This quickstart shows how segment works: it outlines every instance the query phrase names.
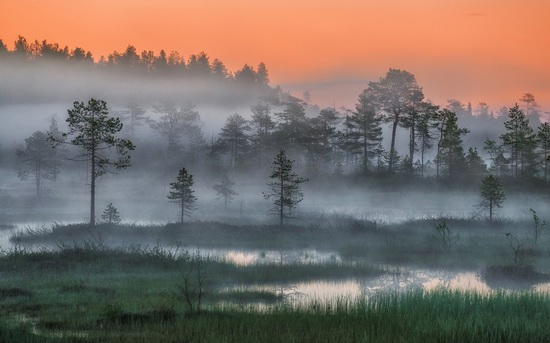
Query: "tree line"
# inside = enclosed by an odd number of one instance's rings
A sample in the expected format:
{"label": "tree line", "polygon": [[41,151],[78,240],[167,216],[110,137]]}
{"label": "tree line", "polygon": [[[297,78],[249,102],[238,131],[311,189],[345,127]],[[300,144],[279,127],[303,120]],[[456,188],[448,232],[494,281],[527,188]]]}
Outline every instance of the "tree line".
{"label": "tree line", "polygon": [[[508,109],[499,138],[486,138],[481,152],[474,146],[466,147],[464,143],[470,131],[460,125],[461,118],[449,108],[441,108],[426,100],[413,75],[403,70],[391,69],[379,81],[373,82],[360,94],[354,110],[343,110],[327,107],[311,114],[312,107],[302,100],[287,93],[278,92],[276,97],[264,97],[250,107],[250,120],[237,113],[228,116],[221,130],[207,137],[198,111],[192,103],[159,102],[149,111],[134,102],[121,109],[112,111],[124,125],[126,138],[139,141],[138,133],[148,129],[155,133],[162,143],[161,153],[141,158],[155,165],[155,170],[170,171],[185,165],[197,169],[251,171],[264,170],[274,155],[282,149],[296,161],[296,167],[310,176],[347,174],[372,176],[389,175],[405,175],[421,178],[432,177],[446,181],[478,180],[488,174],[515,180],[548,180],[548,157],[550,153],[550,125],[544,122],[535,129],[530,124],[529,119],[518,104]],[[22,165],[19,173],[21,179],[35,178],[38,193],[43,179],[52,180],[60,173],[60,155],[48,149],[44,132],[35,132],[18,152]],[[399,132],[407,132],[408,150],[401,154],[397,151],[396,142]],[[383,124],[389,124],[389,148],[383,145]],[[52,121],[49,132],[59,136],[57,123]],[[139,159],[139,148],[135,153]]]}
{"label": "tree line", "polygon": [[5,61],[29,64],[39,64],[43,62],[64,64],[68,66],[76,65],[96,71],[117,72],[141,76],[185,79],[194,80],[208,80],[220,83],[252,87],[264,90],[269,89],[269,74],[266,65],[261,61],[256,68],[246,63],[242,68],[234,72],[230,71],[220,59],[212,59],[204,52],[192,54],[187,58],[176,51],[167,52],[163,49],[157,54],[150,50],[144,50],[140,53],[133,45],[128,45],[126,49],[122,52],[115,51],[107,56],[101,56],[96,62],[91,52],[79,47],[72,49],[66,46],[62,47],[57,43],[51,43],[46,40],[30,42],[23,36],[18,36],[13,49],[9,50],[4,42],[0,38],[0,61]]}

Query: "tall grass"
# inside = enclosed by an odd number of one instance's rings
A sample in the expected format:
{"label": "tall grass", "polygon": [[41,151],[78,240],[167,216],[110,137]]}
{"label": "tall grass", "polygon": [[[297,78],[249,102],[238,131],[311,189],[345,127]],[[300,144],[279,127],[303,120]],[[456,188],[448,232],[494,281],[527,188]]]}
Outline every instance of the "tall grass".
{"label": "tall grass", "polygon": [[[103,313],[96,320],[80,324],[82,332],[87,334],[77,339],[69,331],[61,341],[106,342],[332,342],[542,342],[550,340],[550,295],[537,293],[509,293],[497,292],[484,295],[470,292],[440,290],[432,292],[417,291],[413,292],[381,294],[374,297],[353,302],[342,299],[326,303],[313,302],[301,306],[277,305],[263,311],[253,310],[240,310],[235,307],[214,307],[207,311],[193,314],[181,312],[174,316],[162,311],[153,312],[125,313],[117,310],[109,316]],[[3,332],[0,337],[10,338],[10,332],[23,329],[16,326],[10,327],[4,322],[0,327]],[[37,338],[27,333],[19,336],[18,342],[35,342]],[[63,329],[55,331],[63,337]]]}

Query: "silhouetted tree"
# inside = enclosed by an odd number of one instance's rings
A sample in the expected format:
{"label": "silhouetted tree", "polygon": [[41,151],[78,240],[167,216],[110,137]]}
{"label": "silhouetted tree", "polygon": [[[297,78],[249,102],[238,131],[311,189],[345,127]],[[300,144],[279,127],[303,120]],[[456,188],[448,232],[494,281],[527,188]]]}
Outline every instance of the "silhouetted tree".
{"label": "silhouetted tree", "polygon": [[395,147],[397,127],[403,121],[403,117],[408,116],[416,101],[422,98],[422,90],[417,84],[414,75],[406,71],[397,69],[390,69],[384,78],[381,78],[379,82],[370,82],[367,91],[377,105],[378,110],[385,115],[385,120],[392,123],[392,130],[391,141],[388,165],[388,171],[393,173],[394,167],[394,161],[393,157],[396,156]]}
{"label": "silhouetted tree", "polygon": [[211,73],[211,69],[210,65],[209,56],[205,52],[201,52],[198,54],[190,56],[187,66],[188,73],[191,77],[196,78],[201,78],[205,79],[209,77]]}
{"label": "silhouetted tree", "polygon": [[486,120],[492,117],[490,114],[490,111],[489,106],[487,103],[483,102],[479,102],[476,108],[475,112],[477,113],[478,119]]}
{"label": "silhouetted tree", "polygon": [[262,62],[260,62],[257,68],[256,75],[256,83],[262,86],[268,86],[269,84],[269,74],[266,65]]}
{"label": "silhouetted tree", "polygon": [[538,111],[535,109],[539,106],[536,101],[535,96],[531,93],[525,93],[519,100],[525,103],[526,105],[525,114],[527,118],[538,116]]}
{"label": "silhouetted tree", "polygon": [[221,131],[220,135],[216,144],[221,151],[229,151],[230,155],[230,167],[233,168],[237,167],[243,160],[243,156],[247,153],[249,146],[249,138],[246,133],[251,129],[246,120],[247,119],[236,113],[229,117]]}
{"label": "silhouetted tree", "polygon": [[226,67],[221,60],[217,59],[213,60],[211,70],[212,68],[212,75],[216,80],[225,81],[227,80],[229,76],[229,72]]}
{"label": "silhouetted tree", "polygon": [[501,208],[503,202],[506,198],[505,194],[500,183],[499,179],[493,176],[494,175],[489,175],[482,180],[481,191],[482,202],[480,204],[481,207],[489,211],[489,219],[492,223],[493,217],[493,213],[495,208]]}
{"label": "silhouetted tree", "polygon": [[367,172],[370,161],[375,155],[375,149],[382,140],[382,133],[381,122],[382,118],[377,114],[373,103],[367,92],[363,91],[359,97],[359,101],[356,105],[356,111],[346,118],[345,124],[347,129],[346,133],[349,151],[361,151],[362,159],[363,172]]}
{"label": "silhouetted tree", "polygon": [[283,111],[275,114],[279,120],[276,132],[274,133],[276,140],[275,145],[282,147],[286,147],[295,150],[302,150],[308,135],[308,120],[305,114],[305,110],[302,103],[299,99],[290,96],[289,100],[284,103],[285,107]]}
{"label": "silhouetted tree", "polygon": [[213,185],[213,188],[216,192],[218,196],[218,199],[224,199],[224,207],[226,210],[228,204],[233,200],[234,196],[239,194],[233,190],[235,184],[227,175],[223,175],[221,182],[218,184]]}
{"label": "silhouetted tree", "polygon": [[441,155],[445,136],[444,134],[447,122],[451,116],[456,116],[456,114],[448,109],[443,109],[436,112],[433,117],[434,121],[434,125],[437,130],[437,143],[436,160],[435,158],[436,166],[436,175],[439,179],[441,172],[441,160],[437,157]]}
{"label": "silhouetted tree", "polygon": [[484,143],[484,150],[489,154],[491,161],[491,166],[489,170],[497,175],[497,176],[502,177],[504,174],[506,167],[508,163],[507,159],[504,157],[504,149],[502,145],[497,144],[495,140],[486,139]]}
{"label": "silhouetted tree", "polygon": [[272,132],[275,126],[270,114],[271,108],[268,102],[264,101],[251,106],[251,110],[253,114],[250,122],[253,133],[251,138],[253,149],[258,157],[258,161],[259,165],[262,165],[264,154],[268,148]]}
{"label": "silhouetted tree", "polygon": [[[118,138],[115,136],[121,131],[123,126],[119,118],[108,117],[107,103],[102,100],[98,100],[91,98],[88,103],[80,102],[73,102],[73,108],[68,110],[68,118],[66,119],[69,129],[69,133],[63,133],[63,138],[70,136],[74,137],[69,141],[61,141],[53,135],[49,133],[48,138],[56,145],[65,143],[79,147],[83,151],[71,159],[89,163],[91,179],[90,190],[90,225],[95,225],[95,212],[96,178],[109,172],[111,168],[118,170],[126,168],[131,165],[129,152],[135,148],[131,140]],[[109,156],[109,152],[114,148],[117,152],[114,160]]]}
{"label": "silhouetted tree", "polygon": [[146,111],[137,104],[133,102],[131,102],[126,105],[126,109],[121,112],[120,115],[121,121],[126,122],[129,132],[131,140],[134,138],[135,129],[149,119],[149,117],[145,115]]}
{"label": "silhouetted tree", "polygon": [[550,153],[550,126],[548,122],[545,122],[538,127],[537,137],[537,141],[540,152],[541,158],[543,162],[543,170],[544,180],[547,181],[548,179],[548,172]]}
{"label": "silhouetted tree", "polygon": [[428,150],[434,146],[432,142],[435,137],[435,131],[438,125],[435,119],[437,111],[437,106],[426,104],[426,109],[420,115],[417,122],[416,133],[416,140],[419,147],[420,155],[420,173],[423,178],[425,169],[425,155]]}
{"label": "silhouetted tree", "polygon": [[476,148],[472,148],[470,147],[466,156],[466,173],[469,180],[474,180],[479,179],[479,177],[484,175],[487,171],[487,167],[484,161],[479,154]]}
{"label": "silhouetted tree", "polygon": [[245,64],[241,69],[236,72],[235,73],[234,79],[237,84],[244,86],[253,86],[256,84],[257,76],[256,72],[252,67],[247,64]]}
{"label": "silhouetted tree", "polygon": [[[62,164],[61,160],[62,156],[60,156],[63,150],[58,147],[53,149],[53,155],[50,160],[51,162],[51,171],[52,181],[55,182],[57,181],[57,178],[61,171],[60,168]],[[50,121],[49,129],[47,133],[48,137],[50,134],[55,140],[60,141],[63,139],[63,135],[58,126],[56,118],[51,118]]]}
{"label": "silhouetted tree", "polygon": [[54,162],[55,152],[47,138],[49,137],[44,132],[36,131],[29,137],[25,139],[25,149],[17,149],[17,155],[22,161],[24,167],[20,168],[18,172],[18,176],[22,181],[26,181],[30,178],[34,179],[36,188],[36,196],[40,198],[43,185],[42,186],[43,180],[48,180],[53,181],[55,176]]}
{"label": "silhouetted tree", "polygon": [[202,129],[197,125],[191,125],[187,131],[187,155],[190,163],[195,164],[200,162],[200,157],[207,152],[208,148]]}
{"label": "silhouetted tree", "polygon": [[105,223],[110,224],[119,224],[121,220],[120,215],[116,207],[115,208],[112,202],[110,202],[102,213],[101,218]]}
{"label": "silhouetted tree", "polygon": [[309,120],[309,133],[306,140],[307,148],[307,152],[310,159],[310,163],[316,171],[320,169],[322,164],[330,162],[337,135],[336,125],[340,121],[337,110],[333,108],[324,108],[319,113],[319,115]]}
{"label": "silhouetted tree", "polygon": [[167,154],[168,158],[172,158],[180,153],[181,147],[181,139],[189,131],[191,126],[196,124],[200,118],[198,112],[194,109],[194,105],[187,103],[183,105],[178,109],[175,103],[165,102],[158,105],[154,106],[155,112],[162,114],[159,120],[150,124],[151,128],[167,140],[168,146]]}
{"label": "silhouetted tree", "polygon": [[463,103],[456,99],[448,99],[446,109],[447,109],[451,112],[455,113],[459,118],[472,115],[471,105],[469,102],[469,112],[465,107]]}
{"label": "silhouetted tree", "polygon": [[517,178],[523,176],[532,175],[535,161],[533,161],[536,144],[534,131],[529,125],[529,121],[521,110],[517,104],[508,111],[508,121],[503,122],[507,132],[500,136],[504,147],[509,151],[511,165],[512,163],[513,176]]}
{"label": "silhouetted tree", "polygon": [[420,119],[424,112],[430,112],[434,106],[429,103],[423,102],[424,96],[420,88],[413,92],[411,104],[407,111],[407,115],[402,118],[401,122],[401,126],[409,129],[409,156],[408,163],[402,168],[410,174],[414,174],[414,157],[418,147],[416,146],[418,125]]}
{"label": "silhouetted tree", "polygon": [[439,147],[439,151],[437,157],[438,163],[446,169],[447,175],[449,180],[453,180],[466,167],[466,163],[462,143],[462,136],[468,133],[468,129],[458,127],[457,118],[455,114],[451,112],[446,120],[441,141]]}
{"label": "silhouetted tree", "polygon": [[196,208],[194,204],[197,199],[198,198],[193,195],[195,190],[191,190],[194,184],[193,175],[189,174],[185,168],[181,168],[178,174],[176,181],[170,184],[170,188],[172,189],[167,197],[175,203],[177,203],[180,207],[180,222],[183,223],[185,215],[190,215]]}
{"label": "silhouetted tree", "polygon": [[276,156],[272,165],[272,173],[269,177],[275,181],[268,183],[271,188],[271,192],[267,194],[263,194],[265,199],[273,199],[274,210],[279,216],[281,227],[283,224],[283,220],[291,215],[293,210],[303,199],[303,194],[300,188],[300,184],[309,180],[299,176],[292,171],[294,161],[287,158],[284,150],[281,150]]}

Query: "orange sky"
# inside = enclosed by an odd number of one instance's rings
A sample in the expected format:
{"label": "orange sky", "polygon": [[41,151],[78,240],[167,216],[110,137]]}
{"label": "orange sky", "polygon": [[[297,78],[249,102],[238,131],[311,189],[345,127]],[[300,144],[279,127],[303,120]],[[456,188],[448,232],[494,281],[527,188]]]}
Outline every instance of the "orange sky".
{"label": "orange sky", "polygon": [[96,58],[116,50],[121,51],[130,43],[139,50],[176,50],[186,56],[205,50],[212,58],[220,58],[230,70],[236,70],[246,63],[256,66],[261,61],[265,62],[270,72],[272,83],[298,94],[308,89],[314,101],[322,105],[331,104],[353,106],[361,89],[385,74],[389,67],[404,69],[414,74],[427,97],[440,104],[449,98],[456,98],[464,102],[471,101],[474,108],[478,101],[485,101],[495,110],[504,105],[510,106],[525,92],[533,93],[544,111],[550,111],[550,0],[321,0],[284,0],[268,1],[246,0],[136,0],[96,1],[60,0],[19,0],[0,2],[0,37],[12,48],[12,42],[21,34],[29,40],[43,39],[73,48],[79,46],[91,51]]}

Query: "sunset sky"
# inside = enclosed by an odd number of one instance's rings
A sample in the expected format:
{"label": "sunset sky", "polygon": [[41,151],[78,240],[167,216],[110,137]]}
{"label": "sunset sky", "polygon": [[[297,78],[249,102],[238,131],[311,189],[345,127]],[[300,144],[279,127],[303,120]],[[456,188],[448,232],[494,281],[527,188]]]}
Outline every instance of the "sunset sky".
{"label": "sunset sky", "polygon": [[139,50],[176,50],[186,56],[204,51],[213,59],[219,57],[233,72],[246,63],[256,66],[260,61],[267,64],[272,82],[299,96],[305,89],[311,93],[313,101],[321,105],[353,106],[360,91],[386,73],[389,67],[404,69],[414,74],[427,97],[441,105],[450,97],[475,104],[484,100],[495,111],[502,106],[512,106],[526,91],[534,94],[543,111],[550,111],[550,0],[384,0],[283,0],[273,1],[239,0],[183,0],[130,1],[18,0],[0,2],[0,36],[11,50],[18,35],[24,35],[30,41],[46,39],[73,48],[78,46],[91,51],[95,58],[125,49],[129,43]]}

